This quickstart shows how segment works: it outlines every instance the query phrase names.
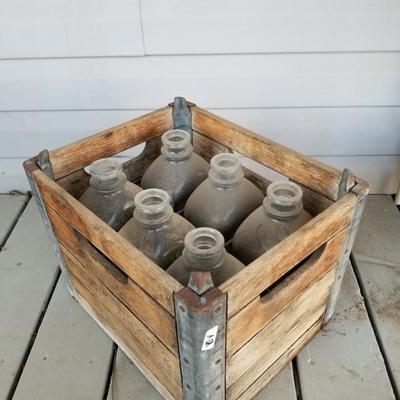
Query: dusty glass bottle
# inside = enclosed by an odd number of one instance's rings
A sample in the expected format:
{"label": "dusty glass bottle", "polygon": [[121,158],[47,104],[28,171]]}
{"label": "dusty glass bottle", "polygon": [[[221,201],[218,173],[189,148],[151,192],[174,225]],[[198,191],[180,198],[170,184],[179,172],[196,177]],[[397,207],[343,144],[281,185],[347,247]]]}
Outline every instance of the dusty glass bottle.
{"label": "dusty glass bottle", "polygon": [[277,181],[269,185],[267,189],[267,195],[263,201],[263,205],[256,210],[242,223],[236,232],[232,244],[232,253],[246,265],[254,260],[312,219],[312,217],[307,211],[303,209],[302,198],[302,191],[299,185],[286,181]]}
{"label": "dusty glass bottle", "polygon": [[153,188],[158,188],[166,191],[172,198],[174,208],[177,212],[182,210],[188,197],[199,184],[206,179],[209,168],[208,162],[193,152],[193,148],[191,144],[191,135],[184,130],[174,129],[163,134],[161,139],[162,141],[161,155],[156,159],[152,163],[145,172],[142,178],[141,185],[144,189]]}
{"label": "dusty glass bottle", "polygon": [[146,189],[135,196],[135,209],[132,218],[121,228],[120,233],[128,240],[162,268],[165,269],[181,255],[184,245],[183,243],[185,235],[194,228],[192,224],[187,221],[181,216],[173,212],[170,196],[165,191],[158,189]]}
{"label": "dusty glass bottle", "polygon": [[134,197],[142,190],[139,186],[127,181],[125,173],[122,170],[122,164],[114,159],[99,159],[91,164],[86,171],[91,175],[89,187],[80,198],[81,202],[95,214],[114,229],[118,230],[131,218],[134,208]]}
{"label": "dusty glass bottle", "polygon": [[235,274],[244,268],[243,264],[225,250],[224,243],[224,238],[222,234],[213,228],[196,228],[187,234],[184,240],[184,249],[182,255],[166,271],[182,284],[186,286],[188,283],[191,271],[211,272],[212,279],[215,286],[218,286]]}
{"label": "dusty glass bottle", "polygon": [[233,234],[242,221],[253,211],[261,205],[264,197],[261,191],[252,183],[244,177],[243,171],[239,160],[235,155],[227,153],[222,153],[213,157],[210,162],[211,168],[208,174],[208,179],[201,183],[188,199],[184,211],[185,218],[198,227],[211,227],[216,229],[223,234],[226,240],[230,239]]}

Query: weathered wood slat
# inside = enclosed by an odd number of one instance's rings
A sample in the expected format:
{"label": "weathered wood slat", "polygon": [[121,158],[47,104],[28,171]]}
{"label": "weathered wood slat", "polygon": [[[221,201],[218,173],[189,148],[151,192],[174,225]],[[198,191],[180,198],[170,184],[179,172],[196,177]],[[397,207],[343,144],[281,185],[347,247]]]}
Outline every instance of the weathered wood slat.
{"label": "weathered wood slat", "polygon": [[98,281],[85,272],[85,269],[68,251],[61,247],[64,256],[69,266],[71,273],[71,278],[79,295],[83,297],[97,313],[102,318],[112,327],[116,335],[123,338],[127,345],[136,355],[157,377],[169,391],[178,397],[181,391],[180,378],[179,360],[121,303]]}
{"label": "weathered wood slat", "polygon": [[54,150],[50,152],[50,158],[56,179],[63,177],[88,165],[95,160],[114,155],[142,142],[160,135],[172,127],[172,109],[168,106],[104,131],[73,143]]}
{"label": "weathered wood slat", "polygon": [[0,222],[1,220],[0,229],[0,247],[3,245],[6,238],[16,221],[27,200],[27,196],[21,195],[0,195]]}
{"label": "weathered wood slat", "polygon": [[85,239],[53,210],[49,208],[48,214],[60,243],[71,253],[98,279],[132,312],[173,352],[177,354],[177,349],[175,327],[175,321],[173,317],[144,291],[114,265],[105,258]]}
{"label": "weathered wood slat", "polygon": [[29,399],[51,399],[66,400],[82,398],[86,400],[98,400],[103,395],[112,355],[112,342],[104,332],[100,330],[68,292],[66,285],[65,277],[62,275],[57,285],[21,377],[13,399],[24,400]]}
{"label": "weathered wood slat", "polygon": [[231,396],[240,394],[243,389],[247,387],[270,366],[300,337],[319,319],[324,312],[326,306],[326,302],[334,276],[334,270],[331,270],[310,288],[302,293],[296,300],[265,327],[259,333],[243,346],[233,355],[227,359],[226,385]]}
{"label": "weathered wood slat", "polygon": [[[291,346],[288,349],[285,353],[254,382],[246,390],[238,399],[241,400],[251,400],[255,394],[259,392],[258,396],[254,397],[254,399],[264,400],[268,400],[271,398],[262,396],[263,392],[269,389],[269,384],[263,391],[262,388],[271,381],[272,385],[274,381],[270,379],[274,379],[278,378],[277,374],[285,367],[289,361],[293,359],[296,355],[315,335],[321,329],[321,323],[319,320],[311,327]],[[287,397],[281,399],[286,400]],[[296,394],[294,398],[297,398]]]}
{"label": "weathered wood slat", "polygon": [[353,271],[350,266],[346,272],[343,282],[341,293],[334,317],[324,330],[318,335],[309,344],[297,357],[298,363],[302,395],[304,400],[319,400],[356,399],[371,400],[382,399],[395,400],[381,354],[378,347]]}
{"label": "weathered wood slat", "polygon": [[173,312],[173,292],[181,289],[182,285],[160,268],[126,240],[65,191],[61,189],[58,185],[39,170],[35,170],[34,175],[38,185],[41,190],[43,199],[47,206],[63,214],[62,217],[102,252],[125,273],[154,299],[167,310],[171,313]]}
{"label": "weathered wood slat", "polygon": [[[192,107],[193,124],[193,128],[204,135],[211,137],[217,142],[227,146],[252,159],[302,184],[306,185],[317,192],[333,200],[337,199],[339,186],[341,178],[341,171],[301,154],[270,140],[255,134],[248,130],[221,118],[203,109],[196,107]],[[240,134],[240,140],[237,139]]]}
{"label": "weathered wood slat", "polygon": [[233,354],[295,300],[309,287],[324,276],[329,271],[337,265],[337,260],[343,246],[347,233],[348,228],[344,230],[329,241],[324,249],[311,257],[309,260],[280,284],[272,289],[263,299],[256,298],[249,304],[229,320],[227,326],[227,356],[229,357]]}
{"label": "weathered wood slat", "polygon": [[58,275],[57,261],[37,209],[35,202],[32,198],[22,214],[0,254],[0,313],[2,321],[0,325],[0,400],[6,399],[22,361],[41,314],[43,306],[46,302],[52,290],[55,280]]}
{"label": "weathered wood slat", "polygon": [[351,193],[341,199],[326,210],[314,218],[308,223],[253,262],[240,272],[221,285],[220,289],[228,293],[228,316],[229,318],[249,303],[273,283],[319,247],[330,239],[338,232],[345,228],[350,222],[353,212],[353,208],[357,200],[355,195]]}

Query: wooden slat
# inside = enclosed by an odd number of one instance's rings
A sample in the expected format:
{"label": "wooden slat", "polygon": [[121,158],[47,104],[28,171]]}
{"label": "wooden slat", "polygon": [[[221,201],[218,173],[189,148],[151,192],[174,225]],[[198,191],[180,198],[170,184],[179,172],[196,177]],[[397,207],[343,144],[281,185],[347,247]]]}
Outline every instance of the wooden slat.
{"label": "wooden slat", "polygon": [[[288,362],[293,359],[296,355],[317,333],[321,328],[321,323],[322,322],[318,321],[304,333],[304,335],[300,338],[270,367],[254,382],[246,389],[246,391],[237,399],[242,400],[250,400],[268,383],[283,369]],[[235,399],[236,398],[229,398],[228,396],[228,400]],[[261,398],[267,400],[269,397]],[[258,399],[257,395],[254,399]]]}
{"label": "wooden slat", "polygon": [[309,260],[280,284],[272,289],[263,299],[257,298],[230,319],[228,320],[227,331],[227,356],[229,357],[233,354],[270,322],[296,299],[309,287],[324,276],[325,274],[337,265],[338,259],[349,229],[345,229],[328,242],[322,254],[317,254]]}
{"label": "wooden slat", "polygon": [[0,222],[1,220],[0,229],[0,247],[3,245],[5,240],[8,235],[10,230],[14,225],[20,213],[27,201],[27,196],[21,195],[0,195]]}
{"label": "wooden slat", "polygon": [[6,400],[20,366],[24,359],[25,353],[43,309],[43,305],[48,300],[58,274],[57,261],[47,235],[36,206],[35,202],[32,198],[22,214],[0,254],[0,313],[1,317],[0,328],[0,400]]}
{"label": "wooden slat", "polygon": [[307,329],[317,321],[325,311],[326,303],[335,274],[334,268],[307,290],[302,293],[297,299],[232,356],[227,358],[227,368],[226,381],[227,387],[230,393],[240,394],[241,390],[248,386],[281,356],[298,338],[302,336]]}
{"label": "wooden slat", "polygon": [[372,328],[352,269],[350,264],[346,271],[334,317],[324,330],[311,341],[297,357],[302,395],[303,400],[316,400],[359,399],[367,400],[386,399],[395,400],[380,351]]}
{"label": "wooden slat", "polygon": [[17,400],[36,399],[45,400],[49,399],[66,400],[82,398],[86,400],[99,400],[103,394],[105,383],[107,379],[112,355],[112,342],[107,336],[88,316],[67,290],[65,277],[62,275],[56,287],[23,371],[13,399]]}
{"label": "wooden slat", "polygon": [[171,315],[148,295],[128,277],[121,272],[117,267],[108,261],[88,242],[52,209],[48,209],[48,214],[61,245],[76,257],[87,269],[93,276],[99,280],[132,312],[173,352],[177,354],[177,349],[175,327],[175,320]]}
{"label": "wooden slat", "polygon": [[153,138],[160,135],[172,127],[172,116],[171,107],[168,106],[138,118],[65,146],[61,147],[50,152],[50,158],[56,179],[63,177],[88,165],[92,162],[98,159],[108,157],[125,150],[142,142]]}
{"label": "wooden slat", "polygon": [[341,199],[326,210],[314,218],[304,226],[257,259],[240,272],[221,285],[220,289],[228,293],[228,316],[229,318],[250,302],[273,283],[319,247],[329,240],[348,225],[351,219],[356,201],[356,196],[351,193]]}
{"label": "wooden slat", "polygon": [[89,277],[89,274],[85,273],[85,269],[68,251],[64,250],[63,254],[69,266],[71,273],[71,278],[79,295],[83,297],[103,320],[114,330],[115,334],[123,339],[128,348],[144,363],[172,394],[179,396],[181,389],[181,382],[179,364],[178,358],[171,353],[140,321],[101,284],[101,282]]}
{"label": "wooden slat", "polygon": [[231,148],[248,157],[300,183],[333,200],[337,200],[338,188],[341,178],[341,172],[338,170],[313,159],[305,156],[277,143],[255,134],[250,131],[213,114],[203,109],[196,107],[192,107],[193,128],[206,136],[212,137],[216,141]]}
{"label": "wooden slat", "polygon": [[182,285],[180,284],[163,270],[145,256],[125,239],[86,208],[58,185],[39,170],[35,170],[32,175],[34,175],[46,206],[52,208],[79,232],[103,253],[156,301],[172,314],[173,312],[173,292],[181,289]]}

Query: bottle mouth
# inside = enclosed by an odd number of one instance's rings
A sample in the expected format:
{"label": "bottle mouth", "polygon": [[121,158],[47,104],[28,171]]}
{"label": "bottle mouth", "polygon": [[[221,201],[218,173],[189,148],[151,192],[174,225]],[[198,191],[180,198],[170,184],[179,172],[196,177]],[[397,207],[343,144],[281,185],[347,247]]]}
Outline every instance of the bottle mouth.
{"label": "bottle mouth", "polygon": [[267,189],[267,196],[264,200],[263,204],[267,212],[275,216],[285,218],[296,215],[303,209],[302,198],[303,194],[300,186],[292,182],[286,181],[278,181],[270,184]]}
{"label": "bottle mouth", "polygon": [[210,161],[210,165],[209,178],[216,183],[222,185],[231,185],[239,182],[244,176],[241,164],[237,156],[233,154],[229,153],[223,153],[214,156]]}
{"label": "bottle mouth", "polygon": [[140,192],[136,195],[134,200],[135,206],[134,215],[136,219],[146,224],[154,225],[162,223],[167,221],[171,218],[173,211],[171,204],[172,200],[168,193],[160,189],[151,188],[153,189],[147,189]]}
{"label": "bottle mouth", "polygon": [[223,235],[217,230],[212,228],[205,227],[201,228],[197,228],[191,231],[185,236],[183,256],[188,269],[200,271],[213,271],[222,265],[225,255],[225,250],[224,245],[225,243]]}
{"label": "bottle mouth", "polygon": [[161,139],[163,145],[161,149],[162,154],[163,154],[169,158],[175,159],[179,159],[184,158],[191,154],[193,150],[191,143],[191,135],[187,132],[183,130],[179,129],[174,129],[164,133],[161,138]]}
{"label": "bottle mouth", "polygon": [[89,174],[97,179],[110,179],[115,177],[119,175],[122,171],[122,164],[118,161],[114,159],[100,159],[95,161],[88,167],[87,171]]}

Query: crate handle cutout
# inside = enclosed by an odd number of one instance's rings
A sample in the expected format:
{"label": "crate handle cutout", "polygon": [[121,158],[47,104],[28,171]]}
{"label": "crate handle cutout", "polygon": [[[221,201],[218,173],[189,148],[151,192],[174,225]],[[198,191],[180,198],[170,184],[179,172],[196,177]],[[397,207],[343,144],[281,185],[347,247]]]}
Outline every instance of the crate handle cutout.
{"label": "crate handle cutout", "polygon": [[293,279],[303,271],[315,267],[324,256],[327,247],[327,243],[325,243],[319,247],[319,248],[309,255],[304,259],[299,262],[294,266],[285,274],[272,284],[260,293],[259,297],[262,302],[268,301],[275,291],[283,287],[288,285]]}

